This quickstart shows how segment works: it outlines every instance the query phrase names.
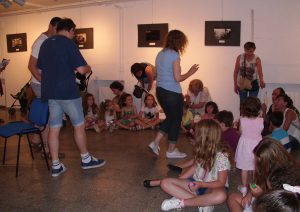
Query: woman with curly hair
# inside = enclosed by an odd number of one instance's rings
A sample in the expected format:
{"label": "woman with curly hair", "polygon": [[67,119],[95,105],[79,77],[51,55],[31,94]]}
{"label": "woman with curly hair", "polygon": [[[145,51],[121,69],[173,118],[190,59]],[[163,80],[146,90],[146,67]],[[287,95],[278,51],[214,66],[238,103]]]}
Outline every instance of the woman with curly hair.
{"label": "woman with curly hair", "polygon": [[185,97],[190,104],[190,110],[192,111],[193,115],[200,114],[198,115],[203,115],[205,112],[205,106],[207,102],[211,100],[211,99],[208,88],[204,86],[202,81],[198,79],[193,79],[195,80],[190,81],[187,93]]}
{"label": "woman with curly hair", "polygon": [[180,132],[181,122],[183,111],[183,98],[180,83],[194,74],[199,69],[198,64],[194,64],[185,74],[181,74],[180,56],[185,50],[188,43],[186,35],[182,32],[178,30],[171,30],[168,34],[165,41],[164,47],[158,54],[156,58],[157,78],[157,85],[156,92],[158,101],[166,116],[166,118],[161,125],[154,141],[149,144],[149,148],[157,155],[159,155],[159,142],[167,133],[169,145],[166,155],[167,158],[185,158],[186,154],[179,151],[176,147],[177,140]]}

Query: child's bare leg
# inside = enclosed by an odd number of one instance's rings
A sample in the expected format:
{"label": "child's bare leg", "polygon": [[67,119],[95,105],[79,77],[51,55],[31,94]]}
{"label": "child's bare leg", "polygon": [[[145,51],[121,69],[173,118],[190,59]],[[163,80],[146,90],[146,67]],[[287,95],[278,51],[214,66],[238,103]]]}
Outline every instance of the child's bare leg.
{"label": "child's bare leg", "polygon": [[247,186],[248,175],[248,171],[246,170],[241,170],[241,178],[242,184],[243,186]]}
{"label": "child's bare leg", "polygon": [[234,193],[230,194],[227,200],[227,205],[229,209],[229,211],[234,212],[241,212],[245,209],[242,206],[241,201],[242,203],[242,198],[243,198],[241,194],[239,193]]}
{"label": "child's bare leg", "polygon": [[212,206],[220,204],[226,201],[227,195],[223,188],[219,188],[215,189],[211,189],[207,191],[204,195],[198,196],[188,199],[184,199],[184,206],[201,206],[203,207],[208,206]]}
{"label": "child's bare leg", "polygon": [[130,127],[123,124],[119,121],[117,121],[116,124],[120,127],[124,129],[130,130]]}
{"label": "child's bare leg", "polygon": [[162,189],[163,190],[167,193],[179,199],[187,199],[195,197],[195,194],[194,194],[189,190],[188,185],[189,182],[185,179],[171,178],[166,178],[162,180],[161,181],[160,185]]}

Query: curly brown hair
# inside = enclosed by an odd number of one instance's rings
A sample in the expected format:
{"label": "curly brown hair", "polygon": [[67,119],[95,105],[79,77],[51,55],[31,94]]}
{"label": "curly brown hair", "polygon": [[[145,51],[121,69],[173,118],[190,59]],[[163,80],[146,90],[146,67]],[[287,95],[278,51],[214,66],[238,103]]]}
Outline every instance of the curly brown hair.
{"label": "curly brown hair", "polygon": [[244,101],[242,104],[242,115],[250,118],[253,117],[258,117],[261,109],[261,104],[260,100],[256,97],[250,96],[248,96]]}
{"label": "curly brown hair", "polygon": [[189,87],[190,88],[188,88],[190,92],[194,93],[196,91],[193,89],[197,89],[197,91],[203,91],[204,86],[202,81],[199,79],[195,79],[191,81],[190,80]]}
{"label": "curly brown hair", "polygon": [[164,45],[164,49],[169,48],[167,49],[172,49],[181,54],[183,54],[188,43],[188,40],[185,34],[182,32],[178,30],[171,30],[166,37]]}
{"label": "curly brown hair", "polygon": [[198,163],[201,166],[206,169],[211,170],[212,167],[215,161],[215,157],[217,153],[218,152],[222,152],[227,154],[230,161],[231,159],[231,155],[229,150],[227,146],[225,146],[223,142],[221,140],[222,131],[220,126],[215,120],[211,119],[204,119],[206,120],[202,120],[196,124],[195,134],[195,138],[196,142],[194,150],[194,161]]}

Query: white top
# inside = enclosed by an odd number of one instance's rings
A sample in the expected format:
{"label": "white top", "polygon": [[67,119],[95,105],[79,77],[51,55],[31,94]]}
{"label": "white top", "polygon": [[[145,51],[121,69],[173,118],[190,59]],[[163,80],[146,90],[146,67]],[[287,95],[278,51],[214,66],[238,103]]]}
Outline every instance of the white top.
{"label": "white top", "polygon": [[[32,56],[37,59],[38,59],[39,51],[42,44],[48,37],[43,33],[35,40],[35,41],[32,46],[32,50],[31,55]],[[40,84],[40,83],[32,74],[31,82],[35,83]]]}
{"label": "white top", "polygon": [[[296,116],[296,119],[292,121],[290,125],[288,131],[287,129],[288,134],[292,136],[298,140],[299,142],[300,140],[300,122],[298,116]],[[293,109],[286,108],[286,110],[284,112],[284,118],[283,123],[281,127],[283,127],[283,126],[285,122],[286,117],[286,113],[288,110],[292,110]]]}
{"label": "white top", "polygon": [[[218,178],[218,173],[219,171],[230,170],[230,163],[227,154],[221,153],[223,152],[218,152],[216,155],[214,163],[210,171],[208,172],[202,167],[198,164],[194,173],[193,178],[197,181],[209,182],[216,181]],[[225,186],[228,187],[228,180],[227,178]]]}
{"label": "white top", "polygon": [[142,114],[143,113],[142,117],[148,119],[150,119],[155,118],[157,113],[159,113],[159,108],[157,106],[155,107],[150,108],[148,107],[143,106],[141,110]]}
{"label": "white top", "polygon": [[[203,91],[200,91],[196,96],[189,90],[188,89],[187,94],[190,98],[191,102],[191,104],[197,104],[201,102],[203,102],[208,103],[206,102],[211,101],[211,98],[207,87],[203,87]],[[196,109],[189,109],[194,113],[192,114],[197,114],[197,113],[202,115],[203,113],[204,115],[205,107],[205,103],[204,106],[202,108]]]}

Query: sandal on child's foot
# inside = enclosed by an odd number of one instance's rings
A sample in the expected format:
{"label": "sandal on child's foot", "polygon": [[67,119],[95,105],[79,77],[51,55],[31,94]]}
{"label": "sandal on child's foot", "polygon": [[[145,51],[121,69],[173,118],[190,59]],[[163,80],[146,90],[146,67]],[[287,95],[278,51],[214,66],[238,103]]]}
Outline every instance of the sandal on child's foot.
{"label": "sandal on child's foot", "polygon": [[148,188],[152,188],[157,186],[152,186],[151,183],[152,181],[156,181],[154,180],[144,180],[143,183],[144,187]]}

